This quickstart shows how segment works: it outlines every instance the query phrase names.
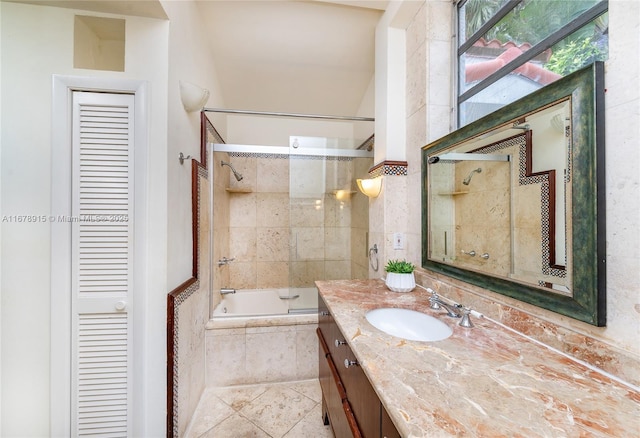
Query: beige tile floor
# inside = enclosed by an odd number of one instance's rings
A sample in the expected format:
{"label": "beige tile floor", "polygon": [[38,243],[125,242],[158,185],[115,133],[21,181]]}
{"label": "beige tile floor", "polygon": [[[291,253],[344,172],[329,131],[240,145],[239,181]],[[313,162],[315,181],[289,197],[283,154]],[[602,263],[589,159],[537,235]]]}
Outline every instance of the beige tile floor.
{"label": "beige tile floor", "polygon": [[206,388],[201,397],[186,435],[187,438],[322,438],[334,438],[330,426],[324,426],[321,413],[321,391],[318,381],[314,379],[304,381],[215,388]]}

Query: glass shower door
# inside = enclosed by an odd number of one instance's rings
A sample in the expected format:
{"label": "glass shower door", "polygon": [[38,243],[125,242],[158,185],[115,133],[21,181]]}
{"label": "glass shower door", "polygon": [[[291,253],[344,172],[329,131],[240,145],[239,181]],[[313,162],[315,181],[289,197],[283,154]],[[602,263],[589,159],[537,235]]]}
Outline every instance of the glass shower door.
{"label": "glass shower door", "polygon": [[[368,227],[368,200],[356,190],[356,169],[370,167],[373,158],[357,158],[363,153],[342,147],[344,140],[328,138],[308,137],[292,137],[289,166],[290,178],[290,240],[291,244],[289,277],[291,297],[299,296],[291,299],[290,308],[294,311],[300,309],[317,308],[317,299],[315,285],[315,280],[349,279],[361,276],[364,269],[355,269],[359,276],[354,274],[354,253],[360,253],[361,258],[366,259],[366,234]],[[357,196],[364,197],[365,201],[355,202]],[[363,210],[354,214],[354,205]],[[366,260],[359,263],[366,267]]]}

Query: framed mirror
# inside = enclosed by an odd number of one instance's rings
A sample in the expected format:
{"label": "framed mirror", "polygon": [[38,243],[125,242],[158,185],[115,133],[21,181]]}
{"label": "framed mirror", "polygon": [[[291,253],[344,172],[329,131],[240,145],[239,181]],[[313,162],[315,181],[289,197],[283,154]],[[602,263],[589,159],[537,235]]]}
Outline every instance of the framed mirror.
{"label": "framed mirror", "polygon": [[567,76],[422,148],[422,220],[423,226],[422,263],[423,267],[534,305],[598,326],[605,326],[606,320],[604,145],[604,63],[596,62],[589,67]]}

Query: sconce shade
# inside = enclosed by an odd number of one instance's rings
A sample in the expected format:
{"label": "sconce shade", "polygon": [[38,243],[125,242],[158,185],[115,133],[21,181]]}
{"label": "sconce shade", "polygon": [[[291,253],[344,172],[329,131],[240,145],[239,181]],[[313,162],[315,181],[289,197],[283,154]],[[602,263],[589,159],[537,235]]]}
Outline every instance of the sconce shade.
{"label": "sconce shade", "polygon": [[371,179],[357,179],[356,181],[359,189],[362,193],[371,198],[375,198],[380,194],[381,190],[382,182],[382,178],[373,178]]}
{"label": "sconce shade", "polygon": [[189,82],[179,81],[180,89],[180,97],[185,110],[188,112],[200,111],[206,103],[209,97],[209,91]]}

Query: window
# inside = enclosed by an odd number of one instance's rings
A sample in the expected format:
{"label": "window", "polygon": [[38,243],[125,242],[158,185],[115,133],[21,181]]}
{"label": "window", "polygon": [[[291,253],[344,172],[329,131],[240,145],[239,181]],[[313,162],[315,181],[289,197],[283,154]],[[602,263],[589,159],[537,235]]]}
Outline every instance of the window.
{"label": "window", "polygon": [[461,0],[458,5],[458,125],[463,126],[544,86],[597,60],[606,60],[608,53],[608,0]]}

